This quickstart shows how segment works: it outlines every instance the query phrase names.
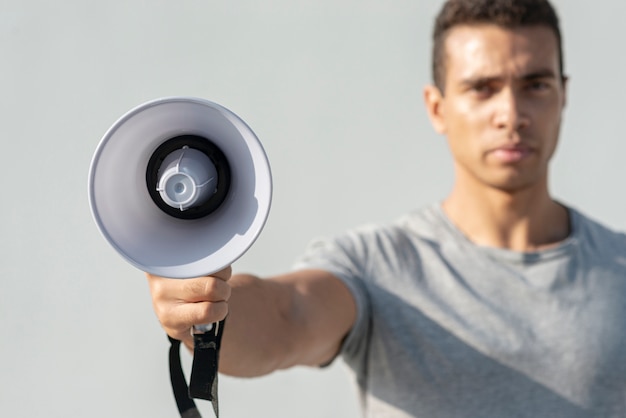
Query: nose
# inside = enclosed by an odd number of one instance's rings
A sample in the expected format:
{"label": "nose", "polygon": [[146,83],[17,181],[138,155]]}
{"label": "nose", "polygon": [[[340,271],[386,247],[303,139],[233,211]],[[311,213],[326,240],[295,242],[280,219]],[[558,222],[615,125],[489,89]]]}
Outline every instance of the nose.
{"label": "nose", "polygon": [[501,130],[505,130],[509,133],[519,132],[528,127],[530,123],[530,119],[528,114],[525,110],[523,104],[523,100],[517,92],[511,88],[504,88],[499,93],[498,98],[495,102],[495,109],[493,118],[493,122],[496,127]]}

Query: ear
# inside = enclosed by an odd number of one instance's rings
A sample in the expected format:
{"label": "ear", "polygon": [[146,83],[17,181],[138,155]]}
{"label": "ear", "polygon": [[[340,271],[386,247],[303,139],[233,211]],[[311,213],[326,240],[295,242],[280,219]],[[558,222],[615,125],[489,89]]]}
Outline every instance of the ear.
{"label": "ear", "polygon": [[563,97],[562,109],[563,107],[564,109],[567,103],[567,88],[569,84],[569,76],[565,76],[564,74],[562,81]]}
{"label": "ear", "polygon": [[434,128],[437,133],[442,134],[446,134],[445,113],[445,107],[443,101],[443,95],[439,89],[433,85],[427,85],[424,89],[424,100],[429,117]]}

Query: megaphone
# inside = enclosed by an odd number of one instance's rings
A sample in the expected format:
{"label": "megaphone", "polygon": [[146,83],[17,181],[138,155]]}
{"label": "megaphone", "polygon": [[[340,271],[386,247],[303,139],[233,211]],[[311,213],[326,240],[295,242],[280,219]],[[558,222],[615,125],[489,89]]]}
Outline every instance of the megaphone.
{"label": "megaphone", "polygon": [[208,100],[192,97],[167,97],[144,103],[126,113],[113,124],[100,141],[92,160],[89,173],[89,201],[93,217],[101,233],[116,251],[137,268],[155,275],[176,278],[188,278],[214,273],[230,265],[244,254],[258,237],[268,217],[272,193],[271,171],[266,154],[258,138],[246,123],[231,111]]}
{"label": "megaphone", "polygon": [[[246,252],[259,235],[268,217],[272,193],[272,181],[269,163],[261,143],[247,124],[230,110],[207,100],[191,97],[167,97],[144,103],[126,113],[114,123],[101,140],[93,157],[89,171],[88,190],[90,209],[100,232],[116,251],[137,268],[155,275],[176,278],[188,278],[215,273],[230,265]],[[194,358],[190,387],[186,385],[177,353],[180,342],[170,338],[170,375],[180,416],[199,416],[193,397],[211,400],[217,416],[217,361],[223,323],[194,326]]]}

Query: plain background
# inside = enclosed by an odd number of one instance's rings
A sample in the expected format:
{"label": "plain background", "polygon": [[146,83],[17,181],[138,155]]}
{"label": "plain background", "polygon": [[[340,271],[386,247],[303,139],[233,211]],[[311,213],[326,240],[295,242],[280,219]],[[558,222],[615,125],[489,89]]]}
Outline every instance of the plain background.
{"label": "plain background", "polygon": [[[119,116],[144,101],[164,96],[185,95],[204,97],[228,107],[247,121],[262,141],[272,165],[274,180],[274,202],[267,226],[251,251],[235,264],[235,271],[250,271],[262,275],[285,272],[313,237],[333,234],[365,222],[390,220],[409,210],[443,198],[451,186],[451,165],[444,139],[434,133],[426,117],[421,95],[423,85],[429,81],[430,30],[441,1],[302,0],[230,1],[200,0],[133,0],[108,2],[0,0],[0,116],[2,133],[0,175],[0,417],[172,417],[178,415],[169,385],[166,359],[168,343],[155,318],[143,273],[126,264],[102,239],[91,217],[87,199],[87,175],[91,157],[102,135]],[[621,230],[626,227],[624,110],[626,57],[624,50],[626,3],[615,0],[555,0],[562,19],[567,73],[572,77],[560,147],[554,160],[551,185],[556,197]],[[358,417],[358,400],[347,370],[340,360],[325,370],[298,368],[251,380],[221,377],[220,398],[223,417]],[[208,403],[202,403],[204,417],[212,417]]]}

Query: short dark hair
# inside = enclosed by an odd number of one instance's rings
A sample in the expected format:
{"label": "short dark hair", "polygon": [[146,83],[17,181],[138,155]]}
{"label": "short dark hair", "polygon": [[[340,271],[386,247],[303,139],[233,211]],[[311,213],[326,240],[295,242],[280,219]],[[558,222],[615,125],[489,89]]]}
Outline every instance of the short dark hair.
{"label": "short dark hair", "polygon": [[443,92],[445,83],[446,60],[445,41],[448,33],[454,26],[489,23],[511,29],[525,26],[545,26],[552,30],[557,39],[561,77],[564,78],[564,69],[561,32],[559,26],[559,20],[555,10],[548,0],[447,0],[436,18],[433,34],[432,69],[433,83]]}

